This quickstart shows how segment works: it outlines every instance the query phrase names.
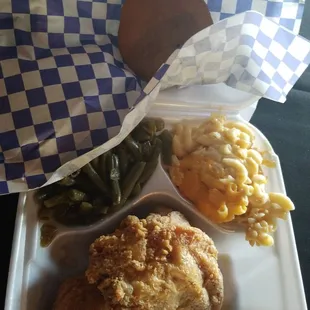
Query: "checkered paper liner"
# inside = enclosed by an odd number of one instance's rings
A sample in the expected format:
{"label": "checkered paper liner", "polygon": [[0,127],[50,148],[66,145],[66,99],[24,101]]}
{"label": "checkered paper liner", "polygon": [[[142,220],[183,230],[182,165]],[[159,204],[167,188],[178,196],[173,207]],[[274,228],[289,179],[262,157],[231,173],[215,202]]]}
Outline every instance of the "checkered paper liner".
{"label": "checkered paper liner", "polygon": [[[68,0],[39,1],[7,0],[0,4],[0,79],[0,193],[21,192],[54,182],[78,169],[96,157],[120,143],[147,113],[160,90],[175,85],[185,86],[193,84],[224,82],[230,86],[283,102],[287,93],[307,66],[309,62],[309,43],[259,13],[247,12],[223,20],[197,34],[189,40],[181,50],[176,51],[160,69],[147,86],[143,90],[138,79],[125,68],[117,47],[117,35],[121,6],[121,0],[84,1]],[[228,17],[223,12],[241,9],[241,1],[215,1],[208,1],[212,15],[221,19]],[[303,4],[296,1],[281,1],[283,12],[288,12],[287,7],[292,8],[290,18],[295,21],[289,28],[296,31]],[[266,2],[266,7],[260,11],[265,15],[274,18],[279,15],[279,2],[257,0],[251,1],[242,0],[243,3],[251,3],[251,8],[260,2]]]}
{"label": "checkered paper liner", "polygon": [[252,10],[260,13],[267,17],[271,20],[280,25],[292,31],[296,34],[298,34],[300,29],[301,21],[304,9],[305,0],[208,0],[207,3],[213,19],[214,23],[226,18],[231,17],[235,15],[243,12]]}
{"label": "checkered paper liner", "polygon": [[263,97],[282,102],[286,101],[286,96],[297,80],[307,67],[310,61],[309,48],[309,42],[301,37],[293,34],[257,12],[250,11],[223,20],[193,36],[177,54],[166,73],[161,80],[163,89],[177,85],[184,86],[195,84],[212,84],[224,82],[229,86]]}

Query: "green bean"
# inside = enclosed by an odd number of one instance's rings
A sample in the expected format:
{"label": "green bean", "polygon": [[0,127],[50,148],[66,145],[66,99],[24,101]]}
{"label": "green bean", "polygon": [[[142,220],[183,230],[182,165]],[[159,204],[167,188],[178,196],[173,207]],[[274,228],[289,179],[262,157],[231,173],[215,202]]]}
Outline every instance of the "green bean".
{"label": "green bean", "polygon": [[155,135],[156,131],[156,126],[154,121],[151,122],[151,124],[149,120],[147,121],[143,121],[133,130],[132,135],[133,139],[141,143],[151,140],[154,135]]}
{"label": "green bean", "polygon": [[56,206],[54,212],[54,217],[59,223],[66,224],[66,220],[69,213],[72,212],[72,206],[70,206],[67,204],[60,204]]}
{"label": "green bean", "polygon": [[[43,205],[38,214],[39,218],[45,220],[53,219],[65,225],[86,225],[94,222],[104,217],[109,211],[112,205],[114,211],[123,206],[130,197],[137,197],[141,192],[144,185],[149,179],[156,169],[162,148],[163,146],[163,162],[167,162],[166,158],[170,156],[171,163],[172,145],[172,135],[167,131],[163,131],[165,126],[163,119],[144,119],[120,145],[96,158],[79,170],[68,176],[44,190],[40,190],[36,195],[37,199],[43,201]],[[44,227],[41,236],[48,230]],[[156,136],[161,132],[160,136]],[[51,231],[53,234],[53,227]]]}
{"label": "green bean", "polygon": [[40,243],[41,247],[45,247],[49,246],[55,237],[57,233],[57,228],[54,226],[46,223],[42,225],[40,231],[41,229]]}
{"label": "green bean", "polygon": [[66,186],[68,187],[74,185],[76,183],[74,178],[72,178],[69,176],[66,177],[59,181],[57,183],[62,186]]}
{"label": "green bean", "polygon": [[74,187],[74,188],[86,193],[87,194],[88,194],[91,196],[95,196],[102,195],[102,191],[96,186],[93,185],[93,183],[87,175],[83,172],[76,178],[76,183]]}
{"label": "green bean", "polygon": [[156,132],[162,131],[165,127],[165,123],[162,119],[158,118],[156,118],[155,121],[156,128]]}
{"label": "green bean", "polygon": [[139,142],[143,142],[147,141],[151,139],[151,135],[147,132],[140,126],[138,126],[133,130],[132,135],[133,139],[134,139]]}
{"label": "green bean", "polygon": [[156,138],[155,143],[153,147],[153,152],[150,158],[150,159],[146,164],[145,168],[139,180],[140,183],[143,184],[149,179],[154,172],[158,164],[158,159],[160,154],[162,150],[162,143],[160,139]]}
{"label": "green bean", "polygon": [[120,205],[124,205],[131,194],[134,187],[141,176],[145,167],[146,163],[144,162],[138,162],[132,167],[126,176],[122,185],[122,200],[120,204]]}
{"label": "green bean", "polygon": [[48,198],[48,192],[44,191],[42,191],[41,189],[39,190],[35,193],[35,199],[39,200],[37,201],[42,201]]}
{"label": "green bean", "polygon": [[136,184],[133,189],[131,194],[130,197],[135,197],[139,195],[141,193],[142,189],[140,183],[136,183]]}
{"label": "green bean", "polygon": [[99,165],[99,157],[95,158],[90,162],[90,163],[96,172],[98,171]]}
{"label": "green bean", "polygon": [[64,203],[68,203],[69,201],[69,197],[68,199],[67,193],[64,193],[57,195],[50,198],[46,200],[44,200],[44,206],[47,208],[51,208],[56,207],[56,206]]}
{"label": "green bean", "polygon": [[108,158],[111,156],[111,152],[109,151],[100,156],[99,158],[98,173],[104,183],[108,186],[108,179],[107,162]]}
{"label": "green bean", "polygon": [[162,148],[162,141],[158,138],[156,138],[154,142],[154,144],[151,159],[150,157],[150,161],[155,161],[153,160],[158,159],[159,155],[161,154]]}
{"label": "green bean", "polygon": [[81,170],[81,169],[76,170],[78,171],[73,172],[70,176],[71,178],[75,178],[80,174]]}
{"label": "green bean", "polygon": [[114,205],[118,205],[121,201],[121,191],[119,183],[120,177],[119,164],[119,160],[116,154],[112,154],[108,164],[109,168],[111,184],[112,186],[112,195],[113,203]]}
{"label": "green bean", "polygon": [[95,213],[99,215],[106,215],[108,213],[109,207],[102,205],[104,206],[97,206],[95,209]]}
{"label": "green bean", "polygon": [[172,135],[168,130],[164,130],[159,137],[161,140],[163,144],[162,151],[162,155],[163,163],[166,165],[170,166],[172,163],[172,139],[173,139]]}
{"label": "green bean", "polygon": [[139,181],[141,184],[145,184],[149,179],[152,175],[157,167],[158,163],[158,158],[156,158],[151,161],[147,162],[147,163],[141,176],[139,180]]}
{"label": "green bean", "polygon": [[88,162],[82,169],[82,170],[89,178],[98,189],[104,194],[109,196],[109,194],[106,185],[102,180],[98,174],[90,164]]}
{"label": "green bean", "polygon": [[132,136],[136,141],[141,142],[145,142],[151,140],[155,133],[164,129],[164,122],[160,119],[145,119],[141,121],[141,122],[134,130],[132,134]]}
{"label": "green bean", "polygon": [[132,153],[129,152],[128,157],[128,163],[129,165],[132,164],[136,162],[136,160],[132,154]]}
{"label": "green bean", "polygon": [[117,146],[116,152],[118,156],[119,160],[119,166],[122,179],[126,174],[128,167],[128,162],[129,160],[128,155],[125,148],[121,146],[119,146],[118,148]]}
{"label": "green bean", "polygon": [[90,217],[92,213],[92,212],[87,213],[86,210],[88,206],[86,201],[85,204],[83,202],[85,209],[84,208],[85,213],[80,209],[81,204],[76,204],[71,206],[65,205],[60,205],[56,207],[54,214],[54,218],[60,223],[64,225],[70,226],[83,225],[87,224],[89,216]]}
{"label": "green bean", "polygon": [[93,211],[94,208],[92,204],[88,202],[82,202],[79,207],[79,212],[83,214],[88,214]]}
{"label": "green bean", "polygon": [[142,150],[143,160],[148,161],[149,161],[152,155],[153,149],[153,147],[150,141],[147,141],[142,144]]}
{"label": "green bean", "polygon": [[136,160],[140,161],[142,158],[142,156],[140,150],[139,145],[130,135],[125,138],[124,142],[128,149],[132,154]]}
{"label": "green bean", "polygon": [[64,192],[65,188],[55,183],[50,185],[39,189],[35,194],[35,199],[39,200],[37,201],[42,201]]}
{"label": "green bean", "polygon": [[140,124],[140,127],[144,129],[143,130],[147,132],[151,137],[155,135],[156,131],[156,123],[154,119],[147,119],[143,120]]}
{"label": "green bean", "polygon": [[70,189],[68,192],[68,197],[71,201],[75,202],[79,202],[87,200],[87,195],[83,192],[76,189]]}
{"label": "green bean", "polygon": [[95,207],[103,205],[105,202],[103,198],[102,199],[102,195],[101,197],[95,197],[92,202],[93,206]]}

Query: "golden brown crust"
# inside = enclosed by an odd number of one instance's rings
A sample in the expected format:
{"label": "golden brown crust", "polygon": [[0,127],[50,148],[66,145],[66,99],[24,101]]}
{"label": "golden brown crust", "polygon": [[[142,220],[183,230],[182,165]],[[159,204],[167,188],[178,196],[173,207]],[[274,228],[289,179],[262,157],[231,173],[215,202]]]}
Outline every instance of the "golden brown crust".
{"label": "golden brown crust", "polygon": [[119,33],[119,47],[122,57],[131,69],[140,77],[147,81],[154,75],[159,68],[169,57],[176,49],[181,47],[192,35],[209,26],[213,23],[208,8],[203,0],[126,0],[121,13]]}
{"label": "golden brown crust", "polygon": [[113,234],[99,238],[90,246],[90,260],[88,269],[86,273],[89,283],[97,285],[111,309],[162,310],[162,309],[211,310],[220,309],[223,299],[223,279],[217,263],[217,251],[212,240],[199,229],[191,227],[179,212],[173,212],[166,216],[155,214],[141,220],[134,216],[128,216]]}
{"label": "golden brown crust", "polygon": [[86,278],[83,276],[76,278],[71,278],[63,282],[59,289],[57,297],[53,309],[54,310],[107,310],[106,304],[103,297],[100,292],[95,286],[88,283]]}

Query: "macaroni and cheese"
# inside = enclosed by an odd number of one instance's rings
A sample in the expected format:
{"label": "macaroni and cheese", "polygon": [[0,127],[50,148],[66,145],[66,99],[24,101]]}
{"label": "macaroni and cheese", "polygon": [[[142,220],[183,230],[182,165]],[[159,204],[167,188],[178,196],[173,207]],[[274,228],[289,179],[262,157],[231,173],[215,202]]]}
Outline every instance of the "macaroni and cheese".
{"label": "macaroni and cheese", "polygon": [[241,122],[226,121],[225,116],[213,116],[198,126],[193,126],[184,121],[175,125],[173,132],[173,152],[172,165],[169,169],[171,180],[179,189],[183,196],[193,202],[202,213],[214,222],[221,223],[236,221],[245,225],[246,233],[246,240],[252,245],[271,246],[274,242],[272,235],[276,228],[276,218],[285,219],[288,212],[294,209],[292,201],[283,194],[275,193],[267,193],[265,188],[267,181],[261,168],[264,162],[270,162],[264,159],[264,153],[259,152],[254,145],[255,136],[250,127]]}

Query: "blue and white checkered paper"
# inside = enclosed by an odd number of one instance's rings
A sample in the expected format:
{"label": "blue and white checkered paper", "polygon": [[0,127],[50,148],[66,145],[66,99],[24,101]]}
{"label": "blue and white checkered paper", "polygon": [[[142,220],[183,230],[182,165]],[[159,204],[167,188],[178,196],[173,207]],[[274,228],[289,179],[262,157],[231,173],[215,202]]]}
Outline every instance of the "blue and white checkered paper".
{"label": "blue and white checkered paper", "polygon": [[[208,2],[213,18],[224,20],[202,31],[189,40],[181,50],[175,52],[161,68],[149,84],[142,90],[139,80],[125,68],[117,47],[117,36],[122,0],[65,0],[10,0],[4,0],[0,6],[0,193],[19,192],[50,184],[78,169],[91,160],[120,143],[147,113],[159,90],[169,86],[224,82],[230,86],[283,102],[287,93],[308,65],[309,61],[309,43],[271,21],[269,17],[281,24],[282,17],[291,21],[286,26],[296,32],[299,28],[303,3],[298,1],[226,0]],[[248,9],[256,9],[266,16],[253,12],[248,12],[224,19]]]}
{"label": "blue and white checkered paper", "polygon": [[258,12],[269,18],[269,19],[282,26],[283,26],[292,31],[296,34],[298,34],[300,29],[301,21],[304,9],[305,0],[236,0],[208,0],[207,3],[211,12],[212,18],[214,23],[226,18],[231,17],[242,12],[247,11],[253,10]]}
{"label": "blue and white checkered paper", "polygon": [[176,55],[166,73],[161,80],[162,88],[172,87],[176,85],[183,86],[195,84],[211,84],[224,82],[230,86],[259,96],[269,98],[281,102],[286,101],[286,95],[291,89],[299,77],[307,67],[310,61],[309,52],[309,42],[279,26],[259,13],[252,11],[244,13],[225,19],[193,36]]}

